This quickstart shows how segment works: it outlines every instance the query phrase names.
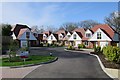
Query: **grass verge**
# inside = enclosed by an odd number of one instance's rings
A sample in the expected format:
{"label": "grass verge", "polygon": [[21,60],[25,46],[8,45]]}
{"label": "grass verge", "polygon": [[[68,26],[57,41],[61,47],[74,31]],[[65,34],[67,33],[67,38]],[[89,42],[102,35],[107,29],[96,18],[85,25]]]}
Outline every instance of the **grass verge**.
{"label": "grass verge", "polygon": [[2,64],[0,64],[0,66],[18,66],[31,64],[35,64],[43,62],[47,62],[55,59],[55,57],[53,56],[40,56],[36,55],[32,55],[28,57],[24,63],[23,59],[21,59],[18,55],[15,59],[14,57],[10,62],[9,59],[10,58],[4,58],[0,59],[0,62],[2,62]]}

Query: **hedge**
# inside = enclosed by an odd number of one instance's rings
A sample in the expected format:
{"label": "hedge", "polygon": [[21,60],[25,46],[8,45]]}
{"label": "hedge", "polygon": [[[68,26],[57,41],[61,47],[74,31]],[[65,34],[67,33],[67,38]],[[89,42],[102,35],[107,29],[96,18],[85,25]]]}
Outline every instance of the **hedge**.
{"label": "hedge", "polygon": [[105,47],[104,47],[102,51],[103,51],[103,53],[108,60],[111,61],[115,62],[116,63],[120,63],[120,48],[119,47],[107,46]]}
{"label": "hedge", "polygon": [[78,44],[78,48],[80,49],[81,48],[85,48],[85,45],[83,44]]}

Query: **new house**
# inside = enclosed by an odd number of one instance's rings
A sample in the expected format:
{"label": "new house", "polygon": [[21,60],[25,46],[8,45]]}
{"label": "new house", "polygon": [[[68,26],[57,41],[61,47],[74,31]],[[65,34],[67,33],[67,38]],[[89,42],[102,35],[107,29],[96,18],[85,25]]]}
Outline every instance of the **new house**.
{"label": "new house", "polygon": [[17,24],[11,29],[12,33],[12,36],[14,40],[18,40],[19,42],[20,47],[27,47],[29,45],[30,46],[34,45],[34,43],[37,39],[36,38],[31,31],[31,30],[28,26],[19,24]]}
{"label": "new house", "polygon": [[82,44],[82,39],[84,35],[85,31],[83,28],[78,28],[72,31],[73,32],[71,36],[68,40],[70,43],[70,45],[77,47],[78,47],[78,44]]}
{"label": "new house", "polygon": [[93,48],[95,46],[101,46],[102,48],[107,45],[109,45],[118,46],[119,40],[118,36],[120,35],[117,33],[116,32],[113,28],[106,24],[99,24],[101,25],[97,25],[90,29],[94,32],[92,33],[94,33],[90,39],[87,40],[91,43],[88,44],[90,48]]}
{"label": "new house", "polygon": [[48,43],[51,44],[57,44],[58,40],[58,34],[56,34],[52,33],[47,39]]}
{"label": "new house", "polygon": [[64,37],[66,36],[67,32],[67,31],[63,29],[64,30],[59,30],[55,33],[58,35],[58,44],[60,45],[64,45]]}
{"label": "new house", "polygon": [[65,47],[66,46],[70,45],[70,42],[68,41],[72,34],[73,33],[69,31],[70,32],[67,32],[66,36],[63,38],[64,42]]}
{"label": "new house", "polygon": [[43,43],[47,43],[48,41],[47,40],[50,35],[52,32],[50,31],[46,31],[42,33],[43,35]]}

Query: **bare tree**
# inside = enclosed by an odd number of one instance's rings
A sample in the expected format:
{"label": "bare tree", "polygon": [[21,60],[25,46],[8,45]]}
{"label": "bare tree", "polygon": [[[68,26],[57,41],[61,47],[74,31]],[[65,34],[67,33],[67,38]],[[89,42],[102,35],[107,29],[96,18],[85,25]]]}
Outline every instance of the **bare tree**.
{"label": "bare tree", "polygon": [[105,19],[105,24],[106,22],[109,26],[113,27],[120,35],[120,16],[117,15],[119,14],[112,12],[114,13],[112,13],[107,17]]}
{"label": "bare tree", "polygon": [[71,31],[75,29],[76,28],[78,28],[78,25],[75,23],[66,23],[62,25],[59,29],[63,29],[67,31]]}
{"label": "bare tree", "polygon": [[83,20],[85,21],[80,21],[82,22],[78,23],[79,26],[86,29],[91,28],[96,25],[101,24],[96,21],[92,20]]}
{"label": "bare tree", "polygon": [[105,18],[105,23],[114,28],[119,35],[119,47],[120,45],[120,12],[115,12],[111,13],[108,17]]}

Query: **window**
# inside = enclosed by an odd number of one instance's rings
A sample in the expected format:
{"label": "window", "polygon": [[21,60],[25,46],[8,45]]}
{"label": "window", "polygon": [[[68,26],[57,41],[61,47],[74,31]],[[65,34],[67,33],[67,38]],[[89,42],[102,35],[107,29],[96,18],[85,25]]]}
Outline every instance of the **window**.
{"label": "window", "polygon": [[42,36],[45,38],[46,38],[46,36]]}
{"label": "window", "polygon": [[90,32],[89,34],[88,32],[86,35],[87,38],[90,38],[91,36]]}
{"label": "window", "polygon": [[51,36],[51,41],[53,38],[53,36]]}
{"label": "window", "polygon": [[62,36],[59,37],[62,38]]}
{"label": "window", "polygon": [[36,33],[34,33],[35,37],[38,37],[38,34]]}
{"label": "window", "polygon": [[76,39],[76,34],[74,34],[73,37],[73,39]]}
{"label": "window", "polygon": [[68,35],[68,38],[70,38],[70,35]]}
{"label": "window", "polygon": [[89,44],[87,40],[85,43],[85,46],[88,46]]}
{"label": "window", "polygon": [[30,34],[30,32],[26,32],[26,38],[29,38]]}
{"label": "window", "polygon": [[101,39],[101,32],[97,32],[97,39]]}

